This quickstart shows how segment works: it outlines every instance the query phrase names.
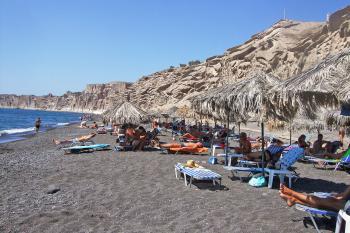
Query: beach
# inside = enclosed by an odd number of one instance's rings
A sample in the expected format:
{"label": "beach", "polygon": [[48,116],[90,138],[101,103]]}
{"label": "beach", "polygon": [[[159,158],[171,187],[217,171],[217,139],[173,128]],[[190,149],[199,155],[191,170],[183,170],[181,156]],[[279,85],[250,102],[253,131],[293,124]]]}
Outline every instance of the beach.
{"label": "beach", "polygon": [[[207,165],[208,156],[194,155],[176,155],[162,154],[157,151],[133,152],[116,152],[111,150],[77,154],[65,154],[52,143],[53,138],[69,138],[90,133],[91,129],[80,129],[75,124],[41,133],[25,140],[0,145],[0,197],[0,232],[153,232],[279,232],[316,232],[310,222],[306,221],[307,227],[305,227],[303,221],[307,214],[288,207],[278,194],[278,177],[275,181],[273,189],[252,187],[236,178],[231,178],[231,173],[223,169],[221,165]],[[316,169],[310,164],[296,163],[296,170],[301,176],[293,185],[294,190],[308,193],[315,192],[342,192],[350,183],[349,174],[342,171]],[[185,186],[183,180],[176,180],[174,173],[174,166],[178,161],[183,163],[190,159],[197,161],[203,166],[222,175],[222,186],[213,186],[211,182],[194,182],[192,187]],[[110,135],[97,135],[93,140],[97,143],[108,143],[115,146],[115,137]],[[329,224],[319,226],[326,232],[332,232],[335,225]],[[171,141],[170,135],[160,136],[161,141]]]}

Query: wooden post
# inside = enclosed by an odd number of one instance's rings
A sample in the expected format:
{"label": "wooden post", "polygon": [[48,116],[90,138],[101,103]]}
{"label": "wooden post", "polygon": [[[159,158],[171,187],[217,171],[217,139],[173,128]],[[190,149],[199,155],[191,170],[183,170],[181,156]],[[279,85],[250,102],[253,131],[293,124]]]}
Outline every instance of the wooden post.
{"label": "wooden post", "polygon": [[228,145],[229,141],[228,139],[229,137],[229,120],[230,120],[229,116],[229,112],[228,110],[227,117],[227,132],[226,141],[225,145],[226,143],[225,158],[225,165],[228,166],[228,157],[229,143]]}

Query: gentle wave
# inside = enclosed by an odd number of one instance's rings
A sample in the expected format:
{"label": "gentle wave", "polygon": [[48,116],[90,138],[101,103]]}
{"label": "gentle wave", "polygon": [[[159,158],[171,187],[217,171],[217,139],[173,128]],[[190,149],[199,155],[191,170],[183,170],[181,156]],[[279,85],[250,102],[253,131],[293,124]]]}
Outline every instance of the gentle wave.
{"label": "gentle wave", "polygon": [[24,128],[12,129],[4,130],[0,131],[0,136],[10,134],[15,134],[20,133],[31,132],[35,130],[35,128],[33,127],[29,127],[31,128]]}
{"label": "gentle wave", "polygon": [[57,123],[57,126],[65,126],[71,124],[69,123],[65,122],[67,123]]}

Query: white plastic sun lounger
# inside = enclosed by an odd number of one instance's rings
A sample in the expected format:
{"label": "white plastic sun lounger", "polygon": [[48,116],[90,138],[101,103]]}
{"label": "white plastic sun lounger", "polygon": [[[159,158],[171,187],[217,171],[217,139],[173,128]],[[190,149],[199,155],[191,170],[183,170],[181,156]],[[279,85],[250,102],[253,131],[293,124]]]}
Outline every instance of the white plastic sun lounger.
{"label": "white plastic sun lounger", "polygon": [[309,161],[313,163],[315,167],[315,164],[323,164],[321,165],[325,168],[327,168],[328,165],[335,165],[335,169],[333,170],[336,170],[342,165],[350,164],[350,155],[348,155],[340,159],[322,159],[310,156],[307,157],[305,156],[308,160]]}
{"label": "white plastic sun lounger", "polygon": [[[280,182],[283,183],[286,175],[289,179],[289,187],[291,187],[292,183],[292,178],[293,178],[297,177],[294,171],[290,171],[289,168],[303,155],[304,151],[302,148],[293,148],[285,154],[283,156],[279,161],[280,165],[281,165],[281,169],[273,169],[265,168],[264,171],[268,173],[269,177],[268,188],[272,188],[273,184],[273,176],[278,175],[280,179]],[[238,175],[241,181],[242,181],[242,177],[239,172],[247,172],[249,173],[248,177],[252,174],[262,172],[262,168],[248,167],[242,167],[224,166],[224,169],[232,172],[232,175]]]}
{"label": "white plastic sun lounger", "polygon": [[[321,209],[313,208],[305,205],[297,204],[296,203],[295,207],[297,210],[305,212],[308,214],[316,230],[316,232],[321,233],[315,220],[315,217],[324,217],[333,218],[338,216],[338,213],[334,211],[325,210]],[[314,192],[313,195],[322,198],[327,198],[331,196],[332,195],[331,193],[319,192]],[[340,232],[340,230],[338,224],[342,224],[339,222],[343,219],[339,219],[337,225],[337,227],[339,230],[338,232]],[[344,219],[347,220],[345,219],[350,217],[345,216],[346,214],[345,212]]]}
{"label": "white plastic sun lounger", "polygon": [[179,178],[178,173],[183,173],[184,175],[185,186],[187,186],[187,176],[191,177],[190,178],[190,181],[189,186],[191,187],[193,179],[200,180],[213,180],[213,185],[217,184],[215,182],[217,181],[221,187],[221,180],[222,176],[208,169],[202,168],[190,168],[186,167],[182,164],[181,163],[177,163],[175,166],[175,176],[178,180]]}
{"label": "white plastic sun lounger", "polygon": [[321,233],[321,232],[319,229],[314,217],[316,216],[321,217],[337,217],[338,215],[338,213],[337,212],[325,210],[313,208],[311,207],[299,204],[296,204],[295,208],[298,210],[305,212],[308,214],[316,230],[316,232]]}
{"label": "white plastic sun lounger", "polygon": [[[228,159],[228,163],[229,165],[233,164],[230,162],[232,162],[232,158],[243,158],[243,154],[229,153],[227,155]],[[226,156],[226,154],[225,153],[221,153],[216,155],[217,157],[221,157],[225,158]]]}

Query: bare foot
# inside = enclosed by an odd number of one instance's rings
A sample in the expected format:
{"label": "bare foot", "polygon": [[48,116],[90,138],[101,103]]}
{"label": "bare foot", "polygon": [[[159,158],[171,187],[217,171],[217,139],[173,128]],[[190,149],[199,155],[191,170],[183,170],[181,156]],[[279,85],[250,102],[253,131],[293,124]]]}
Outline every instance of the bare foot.
{"label": "bare foot", "polygon": [[295,205],[295,198],[292,197],[284,194],[282,193],[280,193],[280,197],[286,201],[288,206],[291,207],[294,205]]}
{"label": "bare foot", "polygon": [[54,139],[52,139],[53,143],[55,143],[57,146],[59,143],[59,141]]}
{"label": "bare foot", "polygon": [[285,194],[289,196],[293,196],[294,191],[290,189],[283,184],[280,184],[280,193]]}

